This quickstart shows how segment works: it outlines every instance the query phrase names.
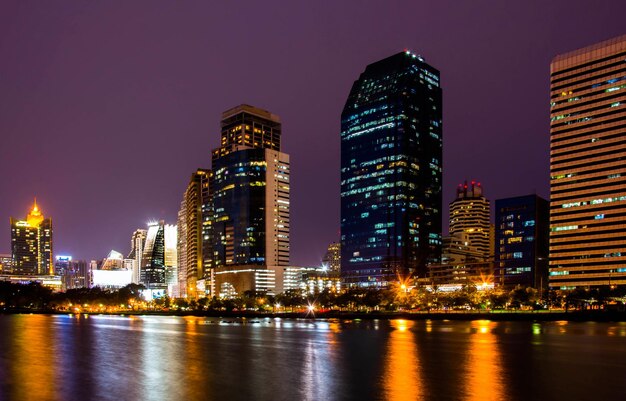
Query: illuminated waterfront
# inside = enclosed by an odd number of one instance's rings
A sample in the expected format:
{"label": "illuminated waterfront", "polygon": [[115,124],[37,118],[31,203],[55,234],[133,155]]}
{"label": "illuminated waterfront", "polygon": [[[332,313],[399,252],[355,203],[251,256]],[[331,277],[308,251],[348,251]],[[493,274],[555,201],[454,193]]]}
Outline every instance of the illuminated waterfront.
{"label": "illuminated waterfront", "polygon": [[52,315],[1,315],[0,323],[0,400],[109,400],[132,399],[159,400],[239,399],[316,400],[351,399],[427,400],[440,399],[458,400],[601,399],[614,398],[626,389],[621,372],[626,368],[626,323],[607,323],[450,321],[360,320],[223,319],[195,317],[140,317]]}

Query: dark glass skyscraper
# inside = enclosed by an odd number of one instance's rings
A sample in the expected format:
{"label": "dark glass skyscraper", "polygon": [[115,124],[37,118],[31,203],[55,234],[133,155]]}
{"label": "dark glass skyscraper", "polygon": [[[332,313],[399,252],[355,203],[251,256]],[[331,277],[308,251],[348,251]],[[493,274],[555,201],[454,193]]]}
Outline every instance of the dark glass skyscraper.
{"label": "dark glass skyscraper", "polygon": [[547,288],[548,282],[548,246],[549,224],[549,206],[548,201],[535,195],[527,195],[518,197],[496,200],[495,225],[495,259],[494,280],[496,285],[510,288],[520,285],[526,287]]}
{"label": "dark glass skyscraper", "polygon": [[165,288],[165,240],[164,221],[149,224],[147,234],[143,256],[142,266],[140,272],[141,283],[149,289]]}
{"label": "dark glass skyscraper", "polygon": [[416,275],[425,276],[427,263],[439,261],[441,248],[442,126],[442,95],[438,70],[425,63],[424,58],[406,51],[369,65],[353,85],[341,115],[341,244],[342,274],[347,282],[362,285],[383,285],[399,276]]}
{"label": "dark glass skyscraper", "polygon": [[211,189],[213,212],[213,254],[214,288],[217,295],[249,290],[262,291],[272,291],[274,287],[274,271],[289,264],[290,200],[289,156],[280,151],[281,124],[279,117],[265,110],[248,105],[240,105],[223,113],[221,125],[221,146],[213,151]]}

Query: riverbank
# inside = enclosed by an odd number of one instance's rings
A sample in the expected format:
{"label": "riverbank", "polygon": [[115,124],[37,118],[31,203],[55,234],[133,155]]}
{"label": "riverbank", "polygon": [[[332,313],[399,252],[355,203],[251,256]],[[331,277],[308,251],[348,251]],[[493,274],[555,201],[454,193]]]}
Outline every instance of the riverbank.
{"label": "riverbank", "polygon": [[[626,322],[626,311],[608,310],[543,311],[463,311],[409,312],[350,312],[330,311],[305,313],[301,312],[293,312],[273,313],[249,311],[140,311],[100,312],[82,313],[89,315],[138,316],[144,315],[159,316],[189,316],[219,318],[252,318],[256,319],[269,318],[302,319],[332,319],[353,320],[357,319],[370,320],[379,319],[384,320],[395,319],[418,320],[448,320],[463,321],[480,320],[503,321],[570,321],[581,322],[585,321],[604,322]],[[0,310],[0,314],[68,314],[68,312],[52,310],[6,309]]]}

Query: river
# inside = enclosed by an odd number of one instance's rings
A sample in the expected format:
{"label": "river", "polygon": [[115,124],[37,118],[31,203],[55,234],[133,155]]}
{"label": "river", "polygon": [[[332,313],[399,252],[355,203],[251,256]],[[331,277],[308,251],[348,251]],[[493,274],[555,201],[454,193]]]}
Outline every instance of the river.
{"label": "river", "polygon": [[626,323],[521,322],[457,321],[254,319],[145,316],[121,316],[25,315],[0,315],[0,400],[348,400],[621,400],[626,392]]}

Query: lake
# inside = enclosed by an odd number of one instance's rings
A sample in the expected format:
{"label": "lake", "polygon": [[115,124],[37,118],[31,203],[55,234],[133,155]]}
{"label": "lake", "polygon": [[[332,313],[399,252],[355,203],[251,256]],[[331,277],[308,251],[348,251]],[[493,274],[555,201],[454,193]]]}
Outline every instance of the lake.
{"label": "lake", "polygon": [[520,322],[460,321],[253,319],[146,316],[64,315],[0,315],[0,400],[370,400],[601,400],[622,399],[626,391],[626,323]]}

